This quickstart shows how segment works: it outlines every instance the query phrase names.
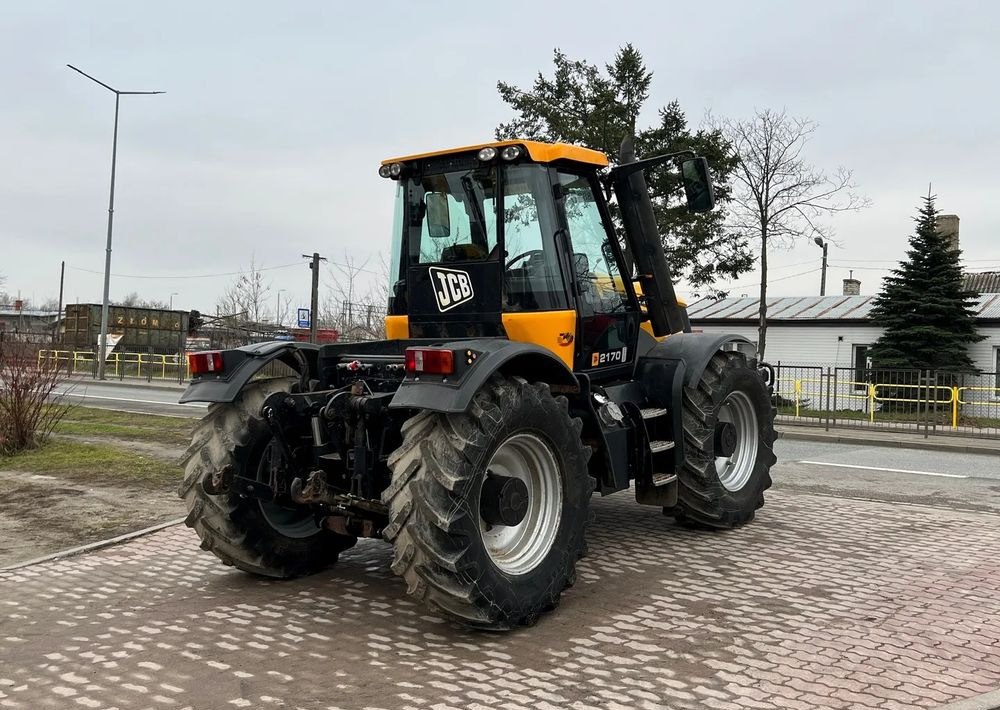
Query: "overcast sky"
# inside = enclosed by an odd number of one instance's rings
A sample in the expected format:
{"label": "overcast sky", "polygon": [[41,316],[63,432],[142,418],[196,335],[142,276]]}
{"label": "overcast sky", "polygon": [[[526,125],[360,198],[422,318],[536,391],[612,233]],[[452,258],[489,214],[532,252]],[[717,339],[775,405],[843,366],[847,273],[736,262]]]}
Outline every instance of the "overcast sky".
{"label": "overcast sky", "polygon": [[[675,97],[696,125],[709,110],[716,116],[745,117],[756,107],[783,108],[820,124],[806,156],[819,167],[851,167],[872,208],[834,221],[840,247],[831,248],[828,292],[836,293],[851,267],[867,295],[904,249],[919,200],[932,182],[940,210],[961,215],[961,243],[969,270],[1000,269],[1000,97],[994,89],[1000,62],[1000,4],[948,2],[791,2],[637,3],[629,15],[605,2],[546,3],[276,2],[8,2],[0,16],[0,269],[7,290],[41,301],[58,294],[59,260],[66,260],[66,301],[100,301],[105,237],[114,95],[66,68],[70,62],[121,90],[165,90],[165,95],[122,98],[111,297],[131,292],[166,301],[173,291],[175,307],[211,310],[230,277],[190,278],[239,270],[252,258],[268,268],[267,277],[295,305],[307,305],[309,272],[300,254],[318,251],[338,262],[350,256],[375,271],[390,242],[392,186],[375,174],[380,160],[397,154],[449,147],[490,139],[497,123],[511,116],[496,94],[497,79],[528,87],[539,68],[549,73],[553,48],[603,64],[627,41],[639,48],[655,75],[647,117]],[[772,254],[772,295],[818,294],[820,251],[806,244]],[[734,295],[754,293],[756,274],[747,274],[733,289]]]}

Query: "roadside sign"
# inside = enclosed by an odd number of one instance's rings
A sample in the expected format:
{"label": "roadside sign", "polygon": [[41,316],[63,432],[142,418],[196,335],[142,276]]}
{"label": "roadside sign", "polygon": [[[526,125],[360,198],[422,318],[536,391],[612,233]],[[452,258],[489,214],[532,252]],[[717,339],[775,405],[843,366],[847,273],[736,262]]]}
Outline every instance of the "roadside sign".
{"label": "roadside sign", "polygon": [[297,319],[299,328],[310,328],[311,326],[310,309],[306,308],[297,308]]}

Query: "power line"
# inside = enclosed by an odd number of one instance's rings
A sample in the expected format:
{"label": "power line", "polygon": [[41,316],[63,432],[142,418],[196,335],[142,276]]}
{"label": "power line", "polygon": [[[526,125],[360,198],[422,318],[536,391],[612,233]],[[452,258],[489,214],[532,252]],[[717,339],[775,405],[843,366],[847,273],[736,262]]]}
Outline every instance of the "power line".
{"label": "power line", "polygon": [[[769,284],[814,273],[820,271],[822,267],[817,267],[810,270],[780,277],[775,279],[768,279],[767,282]],[[730,283],[722,284],[722,286],[729,289],[736,288],[743,288],[749,286],[759,285],[759,280],[754,282]]]}
{"label": "power line", "polygon": [[[239,275],[247,272],[243,271],[235,271],[233,272],[224,272],[211,274],[189,275],[147,275],[125,274],[111,274],[114,276],[120,278],[151,279],[187,279],[210,278]],[[253,270],[264,271],[288,268],[295,266],[300,266],[299,262],[295,263],[268,267],[260,267]],[[68,268],[78,271],[97,274],[101,274],[104,272],[78,267],[70,266]]]}
{"label": "power line", "polygon": [[[111,274],[118,278],[147,279],[192,279],[213,278],[242,275],[249,270],[224,272],[209,274],[187,275],[163,275]],[[353,271],[363,272],[377,276],[382,276],[381,272],[373,270],[332,261],[328,264]],[[300,266],[300,262],[266,267],[258,267],[253,271],[266,271],[283,269]],[[67,266],[67,268],[77,271],[101,275],[104,272],[81,267]]]}

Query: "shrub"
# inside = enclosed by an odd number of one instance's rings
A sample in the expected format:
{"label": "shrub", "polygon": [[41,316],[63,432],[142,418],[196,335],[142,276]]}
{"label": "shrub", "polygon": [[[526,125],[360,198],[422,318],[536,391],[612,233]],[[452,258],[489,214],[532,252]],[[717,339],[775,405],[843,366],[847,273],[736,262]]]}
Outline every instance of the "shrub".
{"label": "shrub", "polygon": [[0,454],[9,455],[38,446],[43,443],[66,412],[66,408],[60,405],[61,396],[55,390],[66,379],[55,364],[38,364],[37,347],[26,343],[0,341]]}

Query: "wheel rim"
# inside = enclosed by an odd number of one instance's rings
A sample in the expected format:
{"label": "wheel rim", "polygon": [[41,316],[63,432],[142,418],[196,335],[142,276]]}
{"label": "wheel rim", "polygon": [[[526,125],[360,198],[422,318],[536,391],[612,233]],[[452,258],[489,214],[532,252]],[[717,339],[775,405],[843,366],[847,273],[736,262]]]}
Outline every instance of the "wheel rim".
{"label": "wheel rim", "polygon": [[[317,534],[320,530],[312,513],[301,509],[283,506],[277,503],[258,499],[260,510],[267,523],[277,532],[287,537],[299,539],[308,537]],[[276,442],[273,438],[265,449],[258,465],[257,480],[270,485],[274,474],[278,468],[284,464],[284,458]]]}
{"label": "wheel rim", "polygon": [[562,509],[563,489],[560,468],[552,449],[540,438],[532,434],[521,433],[508,438],[494,453],[486,469],[493,474],[518,478],[526,485],[528,493],[527,511],[521,522],[514,526],[492,525],[480,516],[480,530],[485,549],[496,566],[504,572],[513,575],[525,574],[536,568],[551,550],[558,532]]}
{"label": "wheel rim", "polygon": [[734,492],[741,490],[748,482],[753,472],[756,462],[758,450],[758,428],[756,411],[749,397],[744,392],[734,391],[729,394],[719,407],[717,417],[719,423],[727,423],[733,427],[736,439],[733,453],[728,456],[715,456],[715,462],[717,474],[722,485],[728,490]]}

